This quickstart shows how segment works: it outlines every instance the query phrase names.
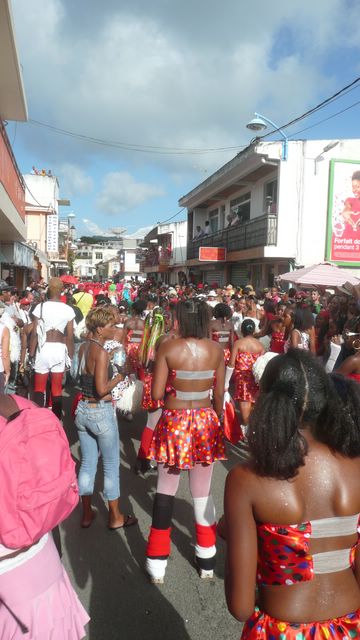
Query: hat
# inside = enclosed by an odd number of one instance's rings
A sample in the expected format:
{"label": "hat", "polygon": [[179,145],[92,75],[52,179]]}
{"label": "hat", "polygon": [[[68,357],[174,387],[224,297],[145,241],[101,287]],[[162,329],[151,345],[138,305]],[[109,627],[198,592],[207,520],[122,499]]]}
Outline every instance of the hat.
{"label": "hat", "polygon": [[228,284],[225,288],[227,290],[233,290],[234,288],[232,284]]}
{"label": "hat", "polygon": [[25,298],[20,299],[19,304],[22,305],[30,305],[31,303],[31,301],[24,297]]}
{"label": "hat", "polygon": [[168,290],[168,294],[171,295],[177,295],[177,293],[175,289],[176,288],[170,287]]}
{"label": "hat", "polygon": [[207,295],[209,296],[207,297],[216,297],[217,295],[215,291],[214,290],[210,290],[212,291],[209,291]]}

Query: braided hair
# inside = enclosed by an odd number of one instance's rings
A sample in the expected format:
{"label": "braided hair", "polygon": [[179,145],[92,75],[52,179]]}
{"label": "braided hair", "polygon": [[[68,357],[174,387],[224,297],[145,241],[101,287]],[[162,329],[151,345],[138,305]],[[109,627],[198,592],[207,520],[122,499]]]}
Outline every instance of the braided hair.
{"label": "braided hair", "polygon": [[307,425],[318,440],[321,433],[331,432],[339,411],[333,386],[324,370],[311,353],[297,349],[290,349],[287,353],[272,359],[267,365],[263,374],[260,387],[261,392],[249,421],[248,440],[254,470],[260,475],[282,479],[289,479],[295,477],[300,466],[304,464],[308,448],[306,440],[300,430]]}

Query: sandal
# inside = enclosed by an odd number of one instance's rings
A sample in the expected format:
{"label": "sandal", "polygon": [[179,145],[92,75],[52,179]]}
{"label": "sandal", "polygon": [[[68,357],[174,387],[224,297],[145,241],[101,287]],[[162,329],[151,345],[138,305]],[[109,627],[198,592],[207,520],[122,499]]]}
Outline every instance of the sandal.
{"label": "sandal", "polygon": [[119,526],[114,527],[108,526],[109,531],[114,531],[120,529],[130,527],[137,524],[139,520],[135,517],[130,515],[126,515],[123,524]]}

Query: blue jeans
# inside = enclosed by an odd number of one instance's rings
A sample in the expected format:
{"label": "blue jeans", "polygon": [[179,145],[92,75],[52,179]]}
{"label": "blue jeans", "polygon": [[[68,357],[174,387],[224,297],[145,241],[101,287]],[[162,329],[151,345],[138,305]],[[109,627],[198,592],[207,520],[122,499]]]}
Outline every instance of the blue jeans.
{"label": "blue jeans", "polygon": [[81,450],[81,465],[78,480],[80,495],[93,495],[95,477],[97,469],[99,450],[103,459],[104,481],[104,488],[103,493],[106,500],[116,500],[120,495],[120,480],[119,476],[120,454],[120,448],[118,426],[112,402],[100,402],[95,406],[89,406],[85,401],[80,401],[76,411],[75,422],[78,432]]}

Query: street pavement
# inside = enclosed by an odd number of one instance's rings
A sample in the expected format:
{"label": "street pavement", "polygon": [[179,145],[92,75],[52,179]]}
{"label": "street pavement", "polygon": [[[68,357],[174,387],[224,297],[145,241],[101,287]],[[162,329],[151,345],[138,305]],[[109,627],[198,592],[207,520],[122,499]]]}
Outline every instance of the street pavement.
{"label": "street pavement", "polygon": [[[126,513],[135,514],[140,524],[124,530],[110,531],[106,528],[107,510],[102,495],[102,467],[100,459],[94,500],[97,516],[90,529],[80,529],[80,506],[61,527],[63,561],[76,591],[91,618],[88,628],[88,639],[96,640],[233,640],[240,637],[242,625],[228,614],[224,592],[224,568],[225,544],[219,539],[215,580],[200,580],[194,566],[194,527],[192,502],[189,493],[187,471],[183,472],[175,502],[172,535],[172,548],[164,585],[151,585],[143,569],[146,542],[151,522],[152,505],[156,487],[156,473],[144,479],[133,472],[140,435],[145,422],[145,413],[140,413],[132,423],[120,419],[121,459],[121,508]],[[213,479],[213,494],[218,518],[222,514],[223,491],[227,471],[241,460],[243,453],[235,447],[228,447],[228,461],[215,464]],[[65,426],[74,457],[80,459],[79,445],[75,425],[67,418]],[[64,403],[70,405],[70,397]],[[65,413],[69,416],[69,405]]]}

